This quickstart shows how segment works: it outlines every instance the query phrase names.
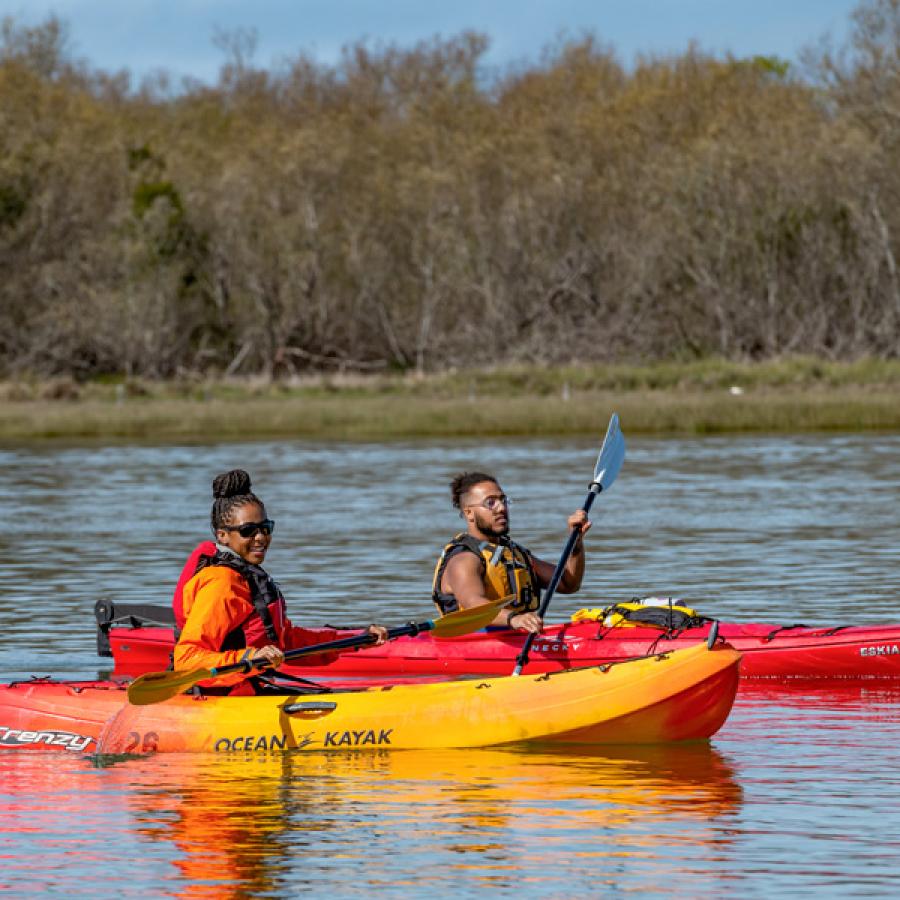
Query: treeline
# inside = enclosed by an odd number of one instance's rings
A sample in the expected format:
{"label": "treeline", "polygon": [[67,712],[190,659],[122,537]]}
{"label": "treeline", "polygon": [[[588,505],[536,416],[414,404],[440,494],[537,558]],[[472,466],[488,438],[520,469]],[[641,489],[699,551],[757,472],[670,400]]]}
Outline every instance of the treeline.
{"label": "treeline", "polygon": [[353,46],[331,67],[302,55],[274,70],[252,65],[252,37],[239,32],[223,38],[227,55],[216,84],[169,84],[164,76],[134,88],[127,74],[101,72],[67,54],[65,26],[55,19],[31,29],[6,19],[0,37],[0,377],[121,375],[157,378],[209,373],[287,375],[312,369],[437,369],[498,363],[608,362],[711,357],[750,361],[810,353],[834,360],[900,356],[900,0],[868,0],[857,8],[846,47],[811,52],[802,70],[774,58],[719,59],[690,48],[681,56],[622,65],[613,51],[591,38],[554,47],[539,64],[491,74],[485,68],[486,38],[471,33],[410,48]]}

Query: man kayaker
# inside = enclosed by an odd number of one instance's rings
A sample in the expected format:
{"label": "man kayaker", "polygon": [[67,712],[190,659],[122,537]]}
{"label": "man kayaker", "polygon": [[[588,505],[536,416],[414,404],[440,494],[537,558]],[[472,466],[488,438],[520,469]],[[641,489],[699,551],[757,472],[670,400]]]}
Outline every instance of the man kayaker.
{"label": "man kayaker", "polygon": [[[509,538],[509,499],[494,476],[481,472],[465,472],[455,476],[450,485],[452,504],[466,521],[467,531],[457,535],[444,547],[435,569],[432,599],[443,615],[461,608],[471,608],[512,593],[517,600],[500,611],[492,624],[535,633],[541,630],[543,622],[536,612],[540,605],[540,590],[548,586],[556,566],[536,557]],[[573,593],[580,588],[585,566],[583,538],[591,525],[584,510],[580,509],[568,517],[568,530],[578,529],[579,535],[556,590],[561,593]]]}
{"label": "man kayaker", "polygon": [[[277,669],[284,661],[284,651],[335,639],[339,633],[332,629],[305,629],[292,625],[287,617],[284,598],[279,588],[262,566],[272,539],[274,522],[267,517],[263,503],[251,490],[250,475],[238,468],[214,478],[211,524],[216,541],[211,552],[205,544],[195,551],[188,563],[194,567],[193,574],[183,573],[181,596],[176,598],[176,614],[181,613],[183,624],[173,653],[173,668],[182,671],[228,666],[251,659],[254,663]],[[217,688],[231,688],[230,693],[254,693],[262,687],[258,679],[238,672],[206,683]],[[382,625],[371,625],[368,630],[381,645],[388,633]]]}

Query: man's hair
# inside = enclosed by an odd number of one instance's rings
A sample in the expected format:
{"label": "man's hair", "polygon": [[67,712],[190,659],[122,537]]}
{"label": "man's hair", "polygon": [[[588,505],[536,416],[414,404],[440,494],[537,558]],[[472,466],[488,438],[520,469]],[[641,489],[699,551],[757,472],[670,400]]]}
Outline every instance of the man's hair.
{"label": "man's hair", "polygon": [[457,509],[461,509],[461,498],[473,487],[477,484],[484,482],[489,482],[498,483],[496,478],[493,475],[482,472],[464,472],[455,476],[450,484],[451,496],[452,505]]}

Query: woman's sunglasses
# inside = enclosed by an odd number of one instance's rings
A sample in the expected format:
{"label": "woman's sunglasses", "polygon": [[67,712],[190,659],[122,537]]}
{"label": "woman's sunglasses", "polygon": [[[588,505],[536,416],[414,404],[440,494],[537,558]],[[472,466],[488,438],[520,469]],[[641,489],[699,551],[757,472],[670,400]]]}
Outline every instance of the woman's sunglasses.
{"label": "woman's sunglasses", "polygon": [[254,537],[259,531],[268,536],[273,532],[275,524],[273,520],[265,519],[260,522],[250,522],[232,526],[228,525],[221,526],[224,530],[237,532],[241,538],[248,539]]}

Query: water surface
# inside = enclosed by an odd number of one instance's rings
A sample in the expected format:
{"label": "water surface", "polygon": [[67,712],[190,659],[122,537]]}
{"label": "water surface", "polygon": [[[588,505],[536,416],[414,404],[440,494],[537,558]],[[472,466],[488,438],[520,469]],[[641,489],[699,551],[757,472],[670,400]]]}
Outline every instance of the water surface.
{"label": "water surface", "polygon": [[[447,893],[564,897],[636,891],[687,896],[856,895],[892,895],[900,872],[899,692],[892,687],[871,685],[823,690],[766,687],[742,692],[726,726],[709,744],[557,754],[518,749],[380,754],[157,757],[100,765],[67,753],[49,759],[11,752],[0,757],[0,792],[6,820],[0,838],[0,885],[18,893],[195,897],[282,896],[309,888],[342,896]],[[287,442],[197,446],[39,446],[0,450],[0,492],[8,526],[0,531],[2,680],[41,674],[90,678],[110,665],[95,656],[92,605],[99,595],[132,602],[168,602],[185,556],[208,532],[211,478],[234,465],[247,468],[278,527],[267,566],[285,588],[293,619],[307,624],[381,622],[391,625],[429,616],[430,575],[440,546],[462,525],[449,505],[448,481],[460,468],[493,471],[513,498],[513,536],[552,562],[563,548],[565,518],[582,502],[600,444],[588,441],[428,442],[353,444]],[[577,609],[648,594],[676,595],[723,619],[828,624],[896,621],[900,541],[900,437],[872,435],[629,440],[628,455],[615,487],[594,504],[586,582],[580,595],[555,597],[549,619],[563,619]]]}

